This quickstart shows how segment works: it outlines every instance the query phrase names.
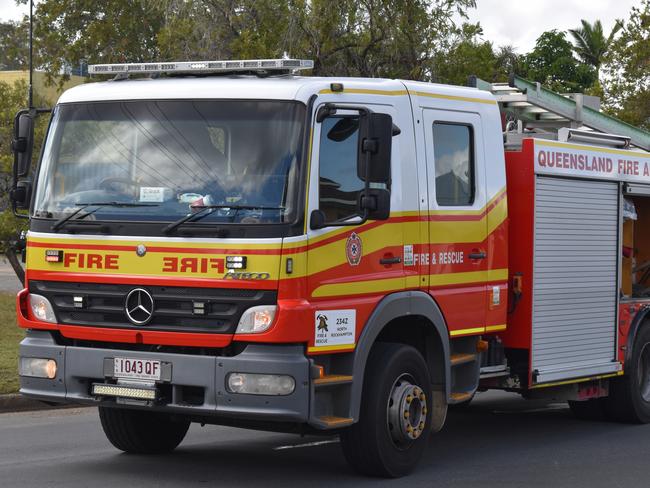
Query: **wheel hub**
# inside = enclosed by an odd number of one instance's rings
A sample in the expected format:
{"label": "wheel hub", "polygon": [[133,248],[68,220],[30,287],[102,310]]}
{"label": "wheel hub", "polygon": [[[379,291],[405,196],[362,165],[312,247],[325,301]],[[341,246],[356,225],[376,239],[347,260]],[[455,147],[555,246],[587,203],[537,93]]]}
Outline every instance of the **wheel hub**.
{"label": "wheel hub", "polygon": [[388,415],[389,431],[394,442],[398,445],[408,444],[414,441],[420,437],[424,431],[426,423],[427,407],[427,399],[425,394],[421,388],[411,383],[408,379],[401,377],[395,383],[392,389],[388,405]]}

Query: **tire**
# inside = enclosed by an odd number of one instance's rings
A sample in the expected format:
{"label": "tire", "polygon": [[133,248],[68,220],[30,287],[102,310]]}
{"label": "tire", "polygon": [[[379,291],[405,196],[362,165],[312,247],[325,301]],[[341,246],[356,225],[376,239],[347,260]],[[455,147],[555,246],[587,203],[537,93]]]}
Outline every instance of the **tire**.
{"label": "tire", "polygon": [[583,401],[568,401],[569,406],[571,411],[576,418],[589,421],[601,421],[606,420],[603,398],[594,399]]}
{"label": "tire", "polygon": [[605,412],[609,419],[628,423],[650,423],[650,322],[646,322],[639,331],[635,340],[630,360],[625,363],[625,376],[610,380],[609,396],[604,401]]}
{"label": "tire", "polygon": [[393,343],[376,343],[371,350],[365,373],[359,421],[341,434],[341,442],[344,455],[349,464],[357,471],[367,475],[394,478],[406,475],[415,468],[425,451],[430,431],[431,408],[426,408],[432,397],[430,377],[427,366],[421,354],[414,347]]}
{"label": "tire", "polygon": [[99,415],[102,427],[106,436],[113,446],[128,453],[147,454],[159,454],[171,452],[179,445],[185,436],[190,424],[189,420],[177,420],[168,415],[154,412],[103,407],[99,406]]}

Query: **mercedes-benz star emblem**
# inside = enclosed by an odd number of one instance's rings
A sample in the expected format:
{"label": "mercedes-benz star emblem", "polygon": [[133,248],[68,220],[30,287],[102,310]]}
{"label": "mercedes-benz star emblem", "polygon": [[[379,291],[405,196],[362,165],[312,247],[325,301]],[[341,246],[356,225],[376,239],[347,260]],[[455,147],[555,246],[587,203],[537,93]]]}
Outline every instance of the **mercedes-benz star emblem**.
{"label": "mercedes-benz star emblem", "polygon": [[136,248],[136,252],[137,256],[141,257],[145,255],[147,251],[146,246],[143,244],[138,244]]}
{"label": "mercedes-benz star emblem", "polygon": [[154,306],[154,300],[151,294],[147,291],[141,288],[137,288],[130,291],[127,296],[125,302],[125,311],[127,316],[131,322],[137,325],[143,325],[149,322],[153,316]]}

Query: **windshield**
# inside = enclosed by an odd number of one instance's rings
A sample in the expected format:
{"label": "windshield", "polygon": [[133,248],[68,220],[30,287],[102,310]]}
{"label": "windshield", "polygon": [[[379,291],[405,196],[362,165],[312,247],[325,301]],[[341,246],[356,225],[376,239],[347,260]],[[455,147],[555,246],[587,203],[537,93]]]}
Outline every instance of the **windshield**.
{"label": "windshield", "polygon": [[203,217],[201,223],[218,222],[248,224],[293,222],[296,218],[299,168],[305,109],[300,103],[273,101],[185,101],[132,101],[73,104],[59,106],[55,111],[43,155],[34,207],[34,216],[60,219],[70,215],[84,205],[109,202],[85,216],[85,220],[173,221],[207,206],[215,207]]}

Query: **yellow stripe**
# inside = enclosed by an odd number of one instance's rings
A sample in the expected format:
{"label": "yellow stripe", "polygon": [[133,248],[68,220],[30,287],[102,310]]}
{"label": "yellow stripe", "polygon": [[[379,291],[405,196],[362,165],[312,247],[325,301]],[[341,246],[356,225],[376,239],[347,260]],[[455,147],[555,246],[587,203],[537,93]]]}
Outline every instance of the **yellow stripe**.
{"label": "yellow stripe", "polygon": [[406,287],[407,289],[414,288],[418,288],[420,285],[420,278],[422,278],[418,275],[408,275],[410,276],[406,276]]}
{"label": "yellow stripe", "polygon": [[[483,233],[484,220],[468,222],[463,221],[453,222],[434,222],[430,225],[446,227],[450,229],[435,229],[437,236],[445,236],[440,240],[434,243],[444,243],[475,242],[475,240],[461,240],[476,229],[469,229],[478,226]],[[486,207],[501,196],[505,191],[505,187],[500,190],[490,199],[485,207],[477,210],[440,210],[430,211],[429,215],[475,215],[483,213]],[[492,230],[502,223],[506,219],[507,207],[505,199],[488,212]],[[330,238],[357,230],[356,226],[350,226],[332,230],[317,237],[309,237],[309,244],[311,245]],[[420,211],[416,210],[391,212],[390,219],[404,217],[416,217],[421,215]],[[283,250],[288,251],[293,248],[305,246],[305,239],[284,244]],[[387,221],[381,226],[392,225],[419,225],[423,222],[400,223]],[[412,242],[413,244],[428,243],[424,237],[421,242]],[[389,231],[386,236],[395,236],[395,232]]]}
{"label": "yellow stripe", "polygon": [[[314,297],[324,297],[354,295],[387,292],[404,288],[405,282],[405,277],[368,280],[361,281],[326,284],[322,285],[315,289],[312,295]],[[508,272],[508,268],[495,270],[455,273],[433,274],[429,276],[431,286],[456,285],[471,283],[482,283],[488,281],[488,277],[492,280],[507,280]]]}
{"label": "yellow stripe", "polygon": [[404,289],[405,277],[370,280],[355,282],[348,282],[324,285],[315,289],[312,295],[314,297],[327,297],[336,296],[357,295],[361,294],[385,292]]}
{"label": "yellow stripe", "polygon": [[500,225],[506,220],[507,216],[507,200],[504,198],[492,208],[488,214],[488,223],[487,234],[488,236],[494,232],[496,228]]}
{"label": "yellow stripe", "polygon": [[338,94],[342,93],[351,94],[368,94],[386,96],[399,96],[408,95],[408,90],[388,90],[366,89],[344,89],[341,93],[341,91],[334,92],[330,89],[324,89],[320,91],[319,90],[319,94]]}
{"label": "yellow stripe", "polygon": [[[342,91],[334,92],[330,89],[324,89],[319,91],[319,94],[339,94],[343,93],[348,94],[366,94],[384,96],[402,96],[410,94],[407,90],[388,90],[366,89],[352,89],[345,89]],[[496,105],[497,102],[493,100],[479,98],[460,96],[448,95],[429,92],[417,91],[414,94],[418,96],[449,100],[470,102]]]}
{"label": "yellow stripe", "polygon": [[438,94],[434,93],[418,91],[414,93],[419,96],[441,99],[470,102],[487,104],[491,105],[495,105],[498,103],[494,100],[485,99],[470,97],[458,96]]}
{"label": "yellow stripe", "polygon": [[456,330],[450,331],[449,334],[451,337],[462,335],[475,334],[484,332],[484,327],[476,327],[478,328],[473,328]]}
{"label": "yellow stripe", "polygon": [[508,271],[507,267],[502,269],[456,273],[433,274],[429,276],[431,286],[455,285],[462,284],[487,282],[489,277],[490,281],[507,280],[508,275]]}
{"label": "yellow stripe", "polygon": [[583,382],[622,376],[624,373],[624,371],[620,371],[615,373],[597,376],[580,378],[558,382],[550,383],[546,383],[534,385],[529,388],[533,389],[538,388],[542,388],[554,386],[558,386]]}
{"label": "yellow stripe", "polygon": [[506,324],[499,324],[501,325],[497,325],[487,326],[485,328],[485,333],[490,332],[506,330],[507,326]]}
{"label": "yellow stripe", "polygon": [[646,153],[638,151],[605,148],[558,142],[552,141],[543,141],[535,140],[535,145],[557,147],[580,150],[605,153],[628,156],[634,155],[643,158],[650,158],[650,153]]}
{"label": "yellow stripe", "polygon": [[349,350],[355,348],[355,344],[348,344],[346,345],[321,346],[308,347],[308,352],[319,352],[332,351]]}

